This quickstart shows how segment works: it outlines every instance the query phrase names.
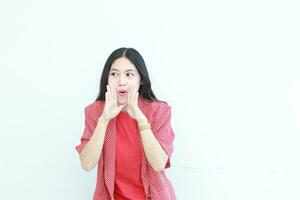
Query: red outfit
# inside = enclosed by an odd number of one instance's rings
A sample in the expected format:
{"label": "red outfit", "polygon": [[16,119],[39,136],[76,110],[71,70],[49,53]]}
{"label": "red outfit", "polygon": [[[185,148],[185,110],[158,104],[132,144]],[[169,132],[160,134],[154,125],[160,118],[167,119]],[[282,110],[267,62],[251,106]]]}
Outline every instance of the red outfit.
{"label": "red outfit", "polygon": [[[118,159],[117,140],[117,117],[110,120],[106,130],[102,153],[99,156],[97,176],[97,182],[93,198],[93,200],[102,200],[115,199],[114,195],[115,191],[118,191],[115,186],[115,178],[119,176],[116,170],[118,167]],[[171,124],[171,107],[163,102],[155,101],[150,102],[139,95],[138,100],[138,106],[150,123],[152,132],[157,140],[168,155],[168,161],[165,168],[171,167],[170,160],[173,150],[173,143],[175,136]],[[156,200],[175,200],[176,196],[171,183],[167,178],[163,169],[157,173],[148,162],[145,154],[140,136],[138,136],[139,145],[142,156],[141,155],[140,175],[145,195],[147,199]],[[85,127],[80,140],[80,144],[75,147],[79,154],[92,135],[96,127],[99,118],[102,114],[105,103],[104,101],[97,101],[85,107]]]}
{"label": "red outfit", "polygon": [[132,119],[127,112],[120,112],[116,120],[117,137],[116,144],[116,157],[115,180],[115,187],[114,194],[115,200],[127,200],[129,199],[142,200],[146,199],[142,181],[141,178],[141,167],[142,155],[139,143],[139,139],[140,135],[136,120]]}

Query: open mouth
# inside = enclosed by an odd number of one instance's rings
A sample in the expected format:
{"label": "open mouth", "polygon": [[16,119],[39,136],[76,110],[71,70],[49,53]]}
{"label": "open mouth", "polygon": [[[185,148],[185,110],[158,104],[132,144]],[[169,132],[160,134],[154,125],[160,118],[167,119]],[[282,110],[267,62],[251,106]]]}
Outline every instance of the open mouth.
{"label": "open mouth", "polygon": [[127,95],[127,91],[120,91],[118,92],[120,96],[124,96]]}

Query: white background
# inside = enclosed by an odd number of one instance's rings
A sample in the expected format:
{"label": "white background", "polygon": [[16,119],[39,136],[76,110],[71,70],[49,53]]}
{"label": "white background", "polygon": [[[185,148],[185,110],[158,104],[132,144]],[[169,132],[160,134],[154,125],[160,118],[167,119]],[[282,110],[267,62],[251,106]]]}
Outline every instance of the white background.
{"label": "white background", "polygon": [[219,1],[101,1],[56,0],[48,1],[35,0],[27,1],[16,0],[0,2],[0,46],[1,132],[0,199],[7,200],[27,199],[34,200],[83,200],[92,198],[96,181],[96,167],[90,174],[81,169],[75,146],[79,143],[84,127],[84,107],[94,101],[98,93],[101,73],[105,62],[111,52],[120,47],[134,47],[143,55],[150,74],[154,92],[159,99],[167,101],[172,107],[172,125],[176,135],[171,169],[166,170],[180,200],[300,200],[300,174],[300,135],[300,8],[298,1],[283,0]]}

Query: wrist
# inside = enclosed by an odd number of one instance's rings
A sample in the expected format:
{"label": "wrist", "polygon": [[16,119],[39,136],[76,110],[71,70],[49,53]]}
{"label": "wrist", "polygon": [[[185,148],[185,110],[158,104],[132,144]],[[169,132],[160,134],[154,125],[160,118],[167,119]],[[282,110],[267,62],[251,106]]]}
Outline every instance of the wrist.
{"label": "wrist", "polygon": [[145,124],[145,122],[143,122],[138,125],[140,132],[145,131],[143,130],[151,129],[151,126],[149,122],[147,120]]}
{"label": "wrist", "polygon": [[106,126],[108,124],[110,120],[105,118],[102,114],[98,120],[98,123],[104,123]]}
{"label": "wrist", "polygon": [[137,121],[138,127],[140,131],[146,130],[147,129],[151,129],[150,123],[149,123],[147,118],[143,115],[139,117],[138,116]]}
{"label": "wrist", "polygon": [[140,126],[147,124],[148,122],[147,118],[141,118],[137,119],[137,123],[139,127]]}
{"label": "wrist", "polygon": [[144,115],[140,115],[136,118],[137,124],[138,122],[138,125],[147,123],[148,121],[148,120]]}
{"label": "wrist", "polygon": [[139,110],[136,115],[136,119],[135,117],[136,121],[147,120],[146,116],[144,115],[142,111]]}

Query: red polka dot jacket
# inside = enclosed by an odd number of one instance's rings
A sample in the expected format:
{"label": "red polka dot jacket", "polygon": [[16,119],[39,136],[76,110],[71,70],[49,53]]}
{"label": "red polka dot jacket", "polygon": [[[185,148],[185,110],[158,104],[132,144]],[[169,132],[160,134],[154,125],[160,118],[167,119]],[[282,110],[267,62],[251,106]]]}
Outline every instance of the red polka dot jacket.
{"label": "red polka dot jacket", "polygon": [[[114,199],[114,187],[115,165],[116,130],[116,118],[112,118],[107,127],[103,148],[98,162],[97,181],[95,190],[93,200],[103,200]],[[170,160],[173,150],[173,143],[175,136],[171,124],[171,106],[163,102],[155,101],[150,102],[139,96],[138,99],[138,106],[147,118],[151,126],[151,129],[154,135],[169,157],[165,168],[170,168]],[[139,137],[142,154],[141,177],[147,199],[156,200],[175,200],[176,196],[172,185],[166,176],[164,170],[156,172],[147,161],[142,144],[141,138]],[[97,101],[85,107],[85,127],[81,139],[81,143],[75,147],[79,154],[90,138],[97,125],[97,122],[103,111],[105,101]]]}

